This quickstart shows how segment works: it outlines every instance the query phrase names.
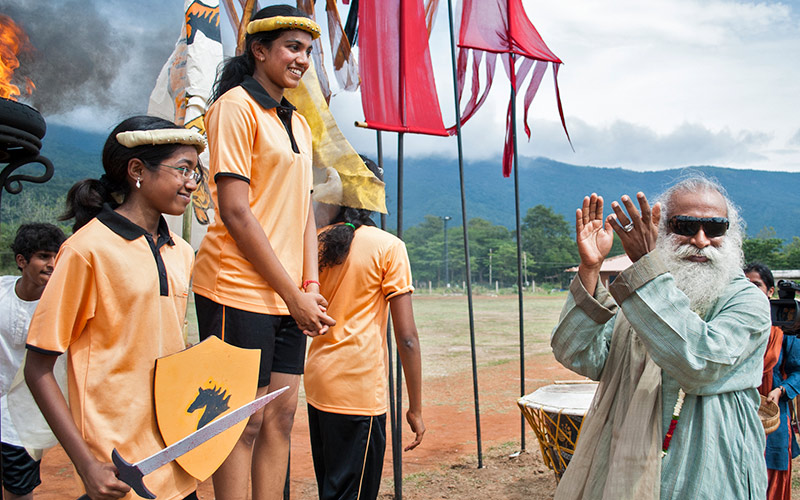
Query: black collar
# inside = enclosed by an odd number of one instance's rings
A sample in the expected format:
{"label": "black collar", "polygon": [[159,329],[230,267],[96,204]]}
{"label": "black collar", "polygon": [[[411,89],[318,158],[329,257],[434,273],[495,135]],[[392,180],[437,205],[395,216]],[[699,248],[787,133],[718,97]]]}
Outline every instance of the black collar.
{"label": "black collar", "polygon": [[[124,238],[131,241],[148,234],[146,230],[142,228],[123,216],[111,209],[110,205],[106,203],[99,214],[97,215],[97,219],[115,233]],[[170,235],[168,226],[166,221],[161,215],[157,231],[158,236],[156,245],[158,249],[164,244],[168,244],[173,247],[175,244]]]}
{"label": "black collar", "polygon": [[244,77],[241,85],[256,102],[266,110],[274,108],[279,108],[279,110],[287,110],[289,114],[296,109],[284,96],[279,104],[272,96],[271,97],[268,93],[256,79],[249,75]]}

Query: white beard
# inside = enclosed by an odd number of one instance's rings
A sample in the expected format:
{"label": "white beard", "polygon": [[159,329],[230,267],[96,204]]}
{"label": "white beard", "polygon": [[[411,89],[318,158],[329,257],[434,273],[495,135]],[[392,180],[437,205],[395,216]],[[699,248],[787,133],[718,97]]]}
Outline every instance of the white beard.
{"label": "white beard", "polygon": [[[709,311],[725,288],[740,271],[743,259],[741,249],[736,238],[729,238],[730,234],[725,237],[720,247],[708,246],[702,249],[690,244],[678,245],[674,235],[661,232],[656,245],[677,286],[689,298],[692,310],[702,317]],[[697,255],[708,258],[707,262],[692,262],[686,258]]]}

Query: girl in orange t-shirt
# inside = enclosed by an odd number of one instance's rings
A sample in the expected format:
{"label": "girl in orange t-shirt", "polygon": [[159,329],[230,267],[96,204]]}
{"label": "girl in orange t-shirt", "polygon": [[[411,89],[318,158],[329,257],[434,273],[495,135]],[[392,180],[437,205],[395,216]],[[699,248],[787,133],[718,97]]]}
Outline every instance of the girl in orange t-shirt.
{"label": "girl in orange t-shirt", "polygon": [[[413,291],[409,261],[404,243],[393,235],[374,227],[370,210],[341,206],[331,225],[319,233],[320,249],[321,291],[329,300],[328,313],[338,321],[325,335],[312,338],[306,365],[305,384],[313,458],[320,500],[360,498],[365,500],[378,498],[385,448],[385,424],[387,409],[387,381],[388,369],[386,329],[390,309],[398,351],[406,377],[409,405],[406,418],[415,436],[413,442],[404,448],[408,451],[418,446],[426,429],[422,419],[421,364],[419,341],[413,315],[411,295]],[[366,160],[368,167],[378,176],[374,162]]]}
{"label": "girl in orange t-shirt", "polygon": [[[74,465],[88,496],[94,500],[133,497],[129,486],[117,478],[117,469],[109,460],[113,448],[134,464],[165,447],[156,423],[153,402],[153,376],[155,360],[184,349],[183,324],[194,255],[191,246],[170,231],[162,214],[182,215],[200,178],[197,157],[206,145],[201,135],[162,119],[148,116],[136,116],[123,121],[112,131],[103,148],[102,161],[105,174],[98,179],[85,179],[75,184],[67,195],[67,218],[74,218],[73,235],[61,246],[53,272],[32,319],[28,337],[25,378],[42,413]],[[143,482],[161,500],[195,498],[196,480],[173,462],[149,474]],[[66,352],[68,357],[69,408],[55,380],[53,369],[57,356]]]}
{"label": "girl in orange t-shirt", "polygon": [[210,191],[219,211],[199,248],[193,281],[200,339],[214,335],[235,346],[261,350],[261,361],[257,395],[266,394],[270,387],[290,386],[291,390],[251,417],[237,444],[213,477],[216,499],[244,499],[248,493],[248,478],[252,479],[252,498],[278,498],[284,489],[291,435],[305,353],[306,335],[322,334],[335,322],[325,312],[326,303],[318,288],[316,226],[311,205],[312,174],[311,169],[312,149],[310,127],[283,96],[285,88],[296,88],[310,63],[312,39],[319,36],[319,26],[299,10],[283,4],[259,10],[248,25],[244,54],[227,60],[216,82],[206,120],[210,157]]}

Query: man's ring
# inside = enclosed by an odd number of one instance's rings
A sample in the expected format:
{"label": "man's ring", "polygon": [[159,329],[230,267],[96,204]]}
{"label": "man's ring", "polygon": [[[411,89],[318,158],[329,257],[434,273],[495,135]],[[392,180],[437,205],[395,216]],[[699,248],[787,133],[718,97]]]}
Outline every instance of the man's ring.
{"label": "man's ring", "polygon": [[634,225],[632,222],[622,227],[623,231],[627,233],[628,232],[632,231],[633,227],[634,229]]}

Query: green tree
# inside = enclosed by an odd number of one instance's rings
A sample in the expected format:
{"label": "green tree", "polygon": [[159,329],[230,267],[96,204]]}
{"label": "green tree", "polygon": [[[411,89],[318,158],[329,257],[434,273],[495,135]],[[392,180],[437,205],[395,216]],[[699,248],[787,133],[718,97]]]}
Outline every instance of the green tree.
{"label": "green tree", "polygon": [[579,260],[577,249],[571,227],[561,214],[554,212],[552,208],[540,204],[529,209],[524,217],[521,230],[523,248],[528,254],[528,258],[534,258],[533,273],[537,281],[559,281],[565,268],[575,265]]}
{"label": "green tree", "polygon": [[512,286],[517,284],[517,253],[516,242],[512,240],[500,242],[497,249],[493,254],[493,280],[500,282],[502,286]]}
{"label": "green tree", "polygon": [[794,236],[791,242],[786,245],[784,249],[784,264],[787,269],[800,269],[800,237]]}
{"label": "green tree", "polygon": [[[495,225],[483,218],[473,218],[468,223],[470,243],[470,253],[472,277],[476,282],[486,283],[489,279],[490,259],[493,266],[495,255],[502,244],[513,243],[513,235],[507,228],[501,225]],[[449,246],[451,267],[451,272],[455,271],[459,274],[453,274],[453,279],[465,280],[463,241],[463,231],[459,228],[453,228],[453,234],[448,234],[449,242],[454,242],[454,235],[458,240]],[[498,277],[493,268],[493,280]],[[451,264],[457,262],[456,267]]]}
{"label": "green tree", "polygon": [[784,242],[780,238],[772,237],[764,238],[749,238],[744,240],[742,247],[744,254],[746,263],[757,261],[761,262],[772,269],[780,269],[786,266],[785,257],[783,253],[783,248]]}
{"label": "green tree", "polygon": [[[473,281],[484,283],[489,281],[490,249],[492,254],[493,278],[510,284],[516,281],[516,248],[512,234],[505,226],[493,224],[485,219],[477,218],[469,220],[470,252],[470,260]],[[406,230],[404,235],[415,280],[423,282],[430,281],[440,286],[444,285],[444,235],[442,218],[428,214],[423,222]],[[466,280],[466,269],[463,244],[463,231],[461,226],[452,227],[448,225],[447,231],[448,247],[448,267],[450,275],[450,282],[457,285]],[[513,255],[513,261],[508,260],[508,255]],[[509,272],[513,273],[509,279]],[[528,262],[533,262],[529,257]]]}
{"label": "green tree", "polygon": [[426,215],[423,222],[404,231],[404,240],[406,244],[414,279],[423,282],[431,281],[437,284],[442,279],[443,267],[443,222],[438,216]]}

